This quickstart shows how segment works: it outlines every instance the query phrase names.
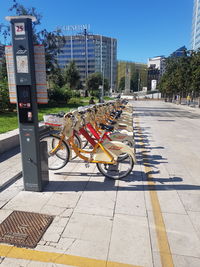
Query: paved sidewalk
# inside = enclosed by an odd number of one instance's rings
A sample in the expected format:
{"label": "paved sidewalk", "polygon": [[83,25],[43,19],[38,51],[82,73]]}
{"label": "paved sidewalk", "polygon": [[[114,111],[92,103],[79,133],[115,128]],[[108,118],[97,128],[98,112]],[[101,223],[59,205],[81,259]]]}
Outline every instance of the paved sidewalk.
{"label": "paved sidewalk", "polygon": [[[71,266],[101,266],[115,267],[132,266],[159,267],[163,266],[188,267],[200,267],[200,232],[199,191],[200,187],[198,167],[194,159],[200,157],[195,150],[195,143],[186,151],[191,157],[191,163],[187,160],[185,147],[178,153],[178,140],[184,145],[193,137],[193,131],[188,138],[184,135],[188,128],[181,121],[178,125],[178,119],[187,114],[186,109],[174,104],[150,103],[138,101],[135,105],[136,109],[134,120],[135,130],[135,137],[137,144],[137,162],[132,173],[126,178],[120,181],[105,179],[98,171],[95,164],[90,164],[88,169],[82,161],[74,160],[61,170],[50,172],[50,182],[43,192],[29,192],[23,191],[23,183],[21,178],[0,193],[0,223],[14,210],[28,211],[41,213],[56,216],[35,249],[27,249],[12,247],[0,243],[0,266],[30,267]],[[198,131],[199,126],[194,123],[191,113],[182,120],[191,121]],[[176,123],[172,116],[176,111],[177,127],[172,126]],[[174,107],[175,111],[168,112],[168,107]],[[176,128],[180,129],[179,137],[176,134]],[[178,116],[178,109],[185,111]]]}
{"label": "paved sidewalk", "polygon": [[[37,212],[56,216],[54,220],[35,249],[35,251],[44,251],[62,254],[65,253],[92,259],[97,259],[106,262],[116,262],[142,266],[152,266],[151,247],[149,239],[148,224],[145,208],[144,197],[142,190],[138,192],[130,189],[136,186],[141,186],[141,182],[143,178],[140,165],[136,166],[133,174],[123,181],[114,181],[109,179],[105,179],[97,170],[96,166],[92,163],[87,169],[84,164],[77,161],[73,161],[60,171],[50,173],[50,182],[45,191],[40,193],[20,191],[16,192],[15,196],[0,210],[0,223],[14,210]],[[17,189],[22,188],[22,181],[21,179],[9,187]],[[30,260],[20,265],[21,266],[29,266]],[[2,195],[0,195],[0,201],[4,200]],[[47,266],[43,262],[41,266]]]}
{"label": "paved sidewalk", "polygon": [[14,181],[19,178],[22,177],[22,173],[21,156],[20,149],[19,147],[15,147],[15,148],[1,154],[0,155],[0,191]]}

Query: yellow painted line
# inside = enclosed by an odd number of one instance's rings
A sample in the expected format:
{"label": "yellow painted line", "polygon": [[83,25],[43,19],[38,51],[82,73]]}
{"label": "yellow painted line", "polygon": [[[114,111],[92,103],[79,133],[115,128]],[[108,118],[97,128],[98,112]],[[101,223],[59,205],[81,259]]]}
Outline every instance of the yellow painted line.
{"label": "yellow painted line", "polygon": [[140,266],[133,265],[121,263],[108,261],[93,259],[89,258],[70,255],[58,253],[40,251],[12,246],[6,245],[0,245],[0,256],[3,257],[20,259],[51,263],[67,265],[82,267],[142,267]]}
{"label": "yellow painted line", "polygon": [[[155,182],[153,182],[152,178],[153,178],[152,174],[151,174],[153,170],[150,166],[149,168],[150,163],[148,161],[148,155],[145,151],[146,149],[142,138],[141,136],[141,140],[140,144],[145,148],[141,148],[144,165],[146,176],[147,174],[147,180],[149,188],[149,192],[152,206],[153,213],[157,238],[162,266],[165,267],[173,267],[174,265],[172,256],[169,245],[167,234],[163,217],[156,189]],[[140,127],[139,121],[137,121],[137,124],[139,128],[139,135],[142,135],[142,131]]]}

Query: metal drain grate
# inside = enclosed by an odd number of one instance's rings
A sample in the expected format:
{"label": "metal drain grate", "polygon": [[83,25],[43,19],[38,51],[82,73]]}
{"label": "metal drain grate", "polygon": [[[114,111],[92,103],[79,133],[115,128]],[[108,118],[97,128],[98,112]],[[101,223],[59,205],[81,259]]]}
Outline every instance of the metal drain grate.
{"label": "metal drain grate", "polygon": [[53,219],[53,216],[29,212],[17,211],[13,211],[0,225],[0,242],[6,243],[18,246],[25,247],[34,248],[37,244],[48,227],[51,223]]}

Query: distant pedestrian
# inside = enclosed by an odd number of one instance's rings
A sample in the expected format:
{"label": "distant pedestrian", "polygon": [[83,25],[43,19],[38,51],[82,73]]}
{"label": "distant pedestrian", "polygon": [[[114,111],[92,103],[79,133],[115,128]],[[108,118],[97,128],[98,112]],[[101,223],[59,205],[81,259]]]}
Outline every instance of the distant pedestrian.
{"label": "distant pedestrian", "polygon": [[187,105],[190,105],[191,99],[190,95],[188,95],[187,98]]}

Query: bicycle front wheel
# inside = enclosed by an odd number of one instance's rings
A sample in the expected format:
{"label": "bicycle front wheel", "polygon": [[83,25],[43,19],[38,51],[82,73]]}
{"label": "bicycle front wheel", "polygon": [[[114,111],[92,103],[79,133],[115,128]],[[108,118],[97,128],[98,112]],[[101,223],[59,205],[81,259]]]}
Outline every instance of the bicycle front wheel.
{"label": "bicycle front wheel", "polygon": [[63,140],[59,146],[60,137],[52,135],[46,135],[41,138],[40,141],[46,141],[47,143],[48,162],[48,168],[51,170],[57,170],[63,168],[69,161],[70,152],[68,144]]}
{"label": "bicycle front wheel", "polygon": [[115,164],[111,164],[97,163],[97,167],[100,172],[101,173],[106,177],[116,180],[121,179],[127,176],[132,171],[134,164],[133,158],[128,154],[127,155],[125,159],[124,157],[124,153],[123,155],[119,155],[117,159],[117,163]]}

